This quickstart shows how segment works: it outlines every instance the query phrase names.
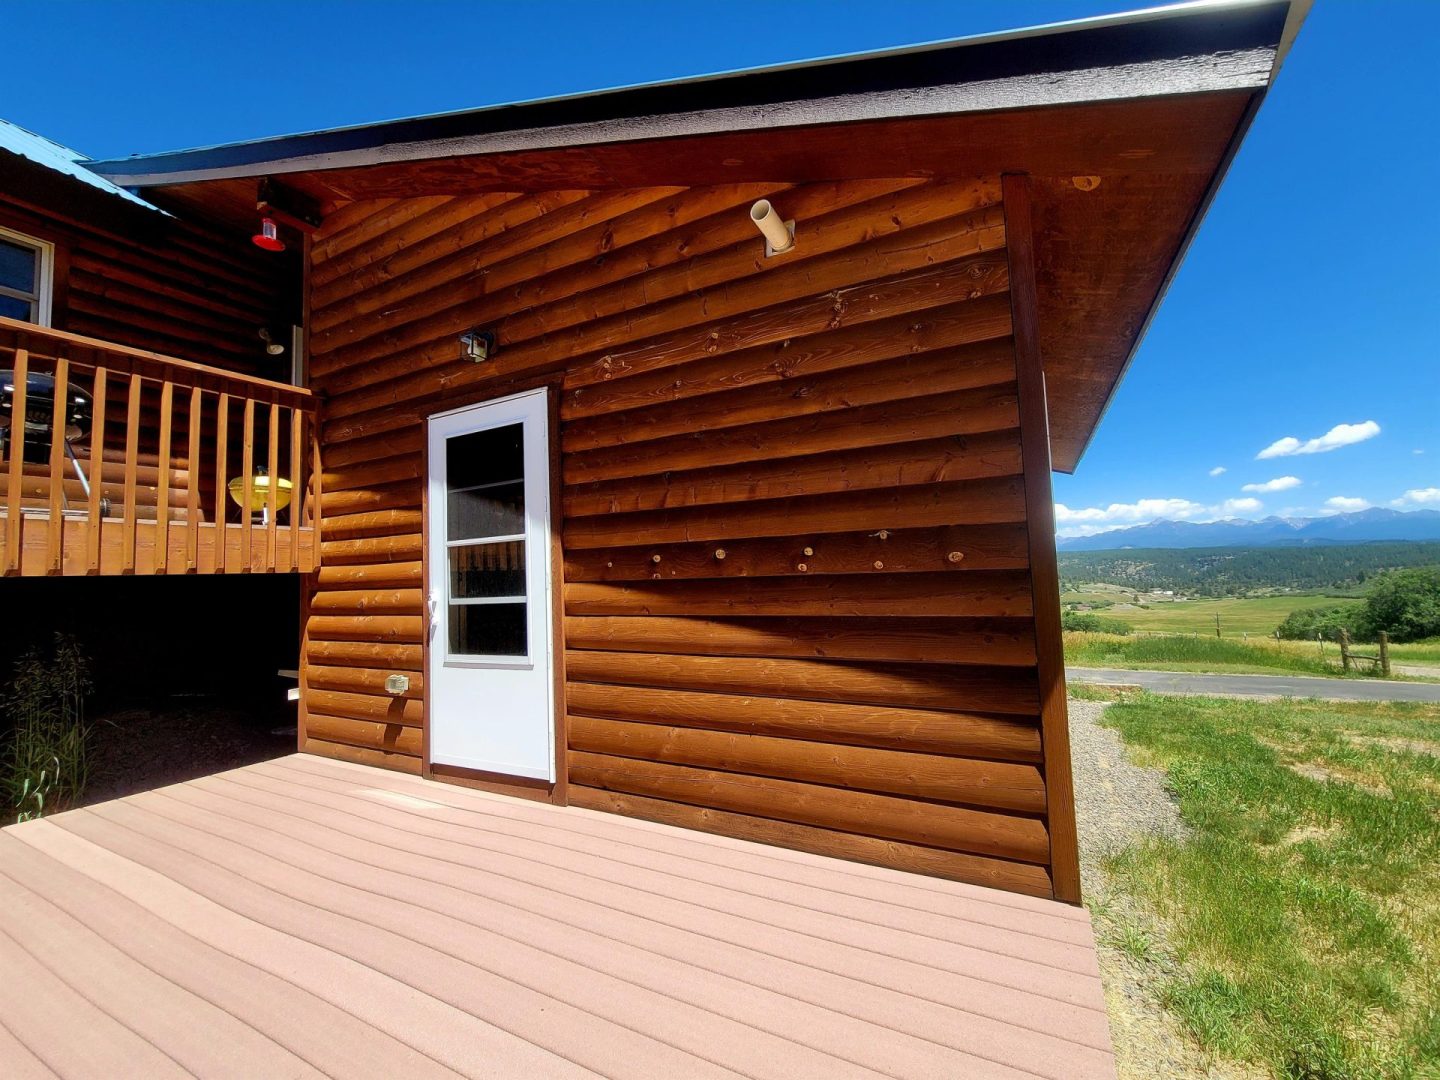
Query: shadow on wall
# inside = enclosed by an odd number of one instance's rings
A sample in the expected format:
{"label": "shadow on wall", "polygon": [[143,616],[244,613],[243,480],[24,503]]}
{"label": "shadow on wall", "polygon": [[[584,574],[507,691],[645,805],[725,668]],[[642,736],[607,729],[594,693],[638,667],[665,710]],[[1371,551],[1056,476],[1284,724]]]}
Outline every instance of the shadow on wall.
{"label": "shadow on wall", "polygon": [[219,694],[233,701],[280,701],[292,683],[276,678],[277,669],[293,669],[298,665],[300,580],[296,575],[172,577],[23,578],[0,582],[0,682],[7,682],[14,660],[33,645],[48,646],[56,632],[74,635],[90,659],[97,701]]}

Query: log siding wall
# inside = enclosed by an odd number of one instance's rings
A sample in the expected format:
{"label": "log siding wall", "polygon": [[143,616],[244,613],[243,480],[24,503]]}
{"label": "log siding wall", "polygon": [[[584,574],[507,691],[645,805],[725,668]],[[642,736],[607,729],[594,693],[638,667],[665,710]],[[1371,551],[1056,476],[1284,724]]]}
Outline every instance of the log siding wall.
{"label": "log siding wall", "polygon": [[0,225],[56,245],[53,328],[285,382],[291,373],[288,336],[279,338],[288,349],[281,358],[268,357],[257,331],[263,326],[282,336],[299,319],[298,282],[293,256],[272,256],[249,245],[246,237],[187,217],[163,218],[160,214],[136,208],[112,222],[88,218],[81,220],[59,210],[26,202],[0,192]]}
{"label": "log siding wall", "polygon": [[[1054,895],[1025,481],[1001,180],[890,180],[452,197],[349,204],[335,212],[312,241],[309,283],[311,375],[323,406],[323,562],[307,601],[302,749],[413,772],[424,772],[423,417],[546,382],[558,392],[565,682],[566,796],[574,804],[1042,895]],[[767,260],[746,208],[763,196],[799,222],[795,252]],[[458,359],[457,334],[474,325],[497,330],[497,355],[479,366]],[[388,672],[409,672],[411,690],[393,699],[381,688]]]}

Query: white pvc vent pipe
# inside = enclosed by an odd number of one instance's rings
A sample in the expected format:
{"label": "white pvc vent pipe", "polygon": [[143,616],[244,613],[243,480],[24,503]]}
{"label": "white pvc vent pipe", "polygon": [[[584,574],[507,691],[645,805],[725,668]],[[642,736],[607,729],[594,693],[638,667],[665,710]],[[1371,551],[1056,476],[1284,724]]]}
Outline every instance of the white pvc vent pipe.
{"label": "white pvc vent pipe", "polygon": [[787,253],[794,245],[794,221],[787,222],[782,219],[768,199],[761,199],[753,204],[750,215],[753,222],[767,241],[767,255]]}

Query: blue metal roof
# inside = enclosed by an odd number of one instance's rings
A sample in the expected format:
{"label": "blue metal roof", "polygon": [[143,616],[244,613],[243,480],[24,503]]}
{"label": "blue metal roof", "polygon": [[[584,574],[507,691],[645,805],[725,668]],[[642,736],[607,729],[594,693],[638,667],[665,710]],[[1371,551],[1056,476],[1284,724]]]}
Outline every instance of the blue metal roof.
{"label": "blue metal roof", "polygon": [[111,195],[160,213],[164,211],[120,186],[92,171],[84,165],[85,156],[69,148],[8,121],[0,119],[0,149],[24,158],[41,166],[77,180]]}

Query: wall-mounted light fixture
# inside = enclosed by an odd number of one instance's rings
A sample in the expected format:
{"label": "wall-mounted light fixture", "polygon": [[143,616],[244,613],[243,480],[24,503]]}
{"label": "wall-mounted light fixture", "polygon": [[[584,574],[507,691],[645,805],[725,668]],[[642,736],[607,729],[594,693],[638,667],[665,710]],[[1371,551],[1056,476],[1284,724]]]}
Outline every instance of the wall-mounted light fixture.
{"label": "wall-mounted light fixture", "polygon": [[266,353],[271,356],[277,356],[282,355],[285,351],[285,346],[274,340],[271,331],[266,327],[261,327],[258,332],[259,337],[265,344]]}
{"label": "wall-mounted light fixture", "polygon": [[278,231],[275,221],[268,217],[262,217],[260,231],[252,237],[252,242],[257,246],[267,251],[278,252],[285,250],[285,244],[278,236]]}
{"label": "wall-mounted light fixture", "polygon": [[462,347],[461,358],[476,363],[487,361],[492,355],[495,349],[496,341],[493,331],[473,329],[464,333],[460,337],[460,342]]}
{"label": "wall-mounted light fixture", "polygon": [[766,258],[793,250],[795,233],[795,220],[783,220],[769,200],[761,199],[752,205],[750,213],[751,219],[766,240]]}

